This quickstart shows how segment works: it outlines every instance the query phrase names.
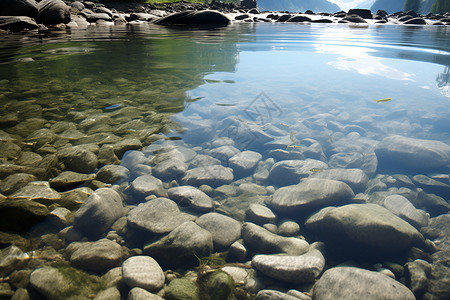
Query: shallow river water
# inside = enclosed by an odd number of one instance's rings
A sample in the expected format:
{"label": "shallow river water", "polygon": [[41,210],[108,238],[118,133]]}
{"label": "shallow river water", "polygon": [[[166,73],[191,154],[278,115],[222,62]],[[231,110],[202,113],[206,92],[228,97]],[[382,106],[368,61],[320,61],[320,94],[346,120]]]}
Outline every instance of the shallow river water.
{"label": "shallow river water", "polygon": [[[341,263],[377,272],[387,272],[408,287],[420,299],[445,299],[450,293],[448,267],[450,244],[450,30],[448,26],[359,25],[236,24],[217,30],[185,30],[149,25],[91,27],[63,32],[0,34],[0,234],[0,273],[6,294],[25,288],[32,298],[91,297],[110,286],[104,283],[117,275],[110,269],[122,267],[125,285],[116,287],[123,300],[135,285],[162,296],[174,293],[168,286],[174,277],[196,277],[201,294],[213,293],[200,283],[205,267],[213,268],[236,262],[243,265],[227,267],[250,273],[251,280],[232,275],[238,285],[234,295],[241,300],[269,287],[283,291],[295,289],[325,300],[321,284],[310,290],[324,269],[332,270]],[[309,255],[318,248],[324,262],[312,279],[298,270],[285,274],[259,254]],[[125,259],[143,254],[152,257],[164,268],[166,283],[136,284],[136,270],[126,271]],[[54,268],[84,289],[62,287],[54,294],[32,274],[45,267]],[[87,204],[97,188],[104,188],[98,199],[119,197],[120,207],[114,211],[113,204]],[[422,270],[426,280],[417,288],[414,266]],[[304,240],[312,246],[287,243],[287,237]],[[279,261],[302,270],[304,262]],[[97,245],[102,237],[121,246]],[[203,243],[204,230],[213,241],[213,246]],[[197,276],[186,272],[196,267]],[[214,213],[231,217],[223,220]],[[211,257],[221,261],[216,266]],[[79,274],[75,279],[66,274]]]}

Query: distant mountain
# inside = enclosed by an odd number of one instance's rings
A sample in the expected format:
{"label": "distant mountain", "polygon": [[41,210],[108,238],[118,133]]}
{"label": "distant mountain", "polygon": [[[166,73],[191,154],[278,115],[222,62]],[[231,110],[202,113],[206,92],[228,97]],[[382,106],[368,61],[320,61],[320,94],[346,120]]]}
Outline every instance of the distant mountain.
{"label": "distant mountain", "polygon": [[262,11],[282,11],[299,12],[303,12],[307,10],[311,10],[315,12],[328,12],[333,13],[341,10],[339,6],[330,2],[326,0],[257,0],[258,8]]}
{"label": "distant mountain", "polygon": [[394,13],[400,11],[402,11],[404,6],[405,0],[376,0],[375,2],[370,9],[371,11],[375,13],[379,10],[384,10],[389,13]]}
{"label": "distant mountain", "polygon": [[375,0],[368,0],[366,1],[365,1],[355,6],[354,8],[369,9],[370,9],[370,7],[374,4]]}

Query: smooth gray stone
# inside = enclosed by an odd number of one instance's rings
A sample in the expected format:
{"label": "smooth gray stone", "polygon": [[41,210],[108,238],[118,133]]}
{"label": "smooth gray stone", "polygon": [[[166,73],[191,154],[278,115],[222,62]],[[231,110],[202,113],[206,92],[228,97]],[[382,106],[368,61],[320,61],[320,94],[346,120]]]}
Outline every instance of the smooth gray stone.
{"label": "smooth gray stone", "polygon": [[296,184],[298,184],[302,178],[305,178],[313,174],[315,169],[319,169],[319,170],[328,168],[327,164],[321,161],[312,159],[308,159],[304,160],[285,160],[275,163],[270,170],[268,180],[272,184],[279,186],[286,186]]}
{"label": "smooth gray stone", "polygon": [[288,214],[292,214],[298,212],[303,212],[327,206],[340,205],[347,202],[353,198],[354,194],[351,188],[343,182],[329,179],[308,178],[296,185],[287,186],[276,190],[269,205],[275,211]]}
{"label": "smooth gray stone", "polygon": [[61,173],[56,177],[49,180],[49,183],[51,187],[59,191],[66,191],[70,189],[75,188],[85,182],[93,180],[95,178],[95,174],[83,174],[70,171],[65,171]]}
{"label": "smooth gray stone", "polygon": [[426,170],[431,170],[448,166],[450,163],[450,146],[440,141],[417,139],[395,135],[383,139],[377,146],[375,150],[380,165],[390,169],[402,169],[419,171]]}
{"label": "smooth gray stone", "polygon": [[118,165],[105,165],[98,171],[96,175],[96,179],[105,183],[112,184],[119,184],[123,182],[128,180],[130,177],[130,172],[126,167]]}
{"label": "smooth gray stone", "polygon": [[224,145],[210,150],[210,156],[221,161],[225,163],[232,157],[237,154],[241,151],[235,147],[231,145]]}
{"label": "smooth gray stone", "polygon": [[173,159],[168,159],[158,163],[157,165],[152,168],[152,173],[157,177],[163,180],[168,181],[184,175],[188,168],[188,165],[182,161],[176,158],[171,158]]}
{"label": "smooth gray stone", "polygon": [[74,146],[69,148],[63,149],[57,153],[59,158],[63,161],[65,166],[68,171],[73,171],[79,173],[83,173],[88,174],[92,172],[96,169],[98,164],[98,160],[96,154],[94,153],[84,146]]}
{"label": "smooth gray stone", "polygon": [[193,208],[195,210],[205,212],[210,211],[213,207],[212,199],[207,195],[203,192],[196,188],[191,186],[179,186],[177,187],[173,187],[168,190],[168,194],[169,198],[180,204],[181,206]]}
{"label": "smooth gray stone", "polygon": [[9,196],[9,198],[14,199],[21,199],[32,200],[45,203],[50,204],[54,203],[61,199],[61,195],[50,187],[49,183],[45,181],[35,181],[29,183],[24,187]]}
{"label": "smooth gray stone", "polygon": [[154,23],[162,25],[178,25],[191,26],[198,27],[196,26],[215,27],[219,27],[226,26],[230,23],[230,19],[222,13],[215,11],[210,10],[196,11],[191,11],[187,10],[187,11],[178,12],[159,19]]}
{"label": "smooth gray stone", "polygon": [[181,180],[184,185],[200,186],[204,184],[213,187],[217,187],[223,185],[228,184],[232,182],[234,178],[232,170],[229,168],[224,167],[220,165],[213,165],[215,166],[200,167],[192,169],[187,171]]}
{"label": "smooth gray stone", "polygon": [[56,268],[48,267],[44,267],[34,270],[30,275],[30,285],[40,293],[46,297],[46,298],[51,300],[64,299],[64,295],[68,292],[71,287],[71,280],[62,275]]}
{"label": "smooth gray stone", "polygon": [[194,222],[202,228],[210,232],[212,236],[214,244],[216,250],[219,249],[227,249],[232,244],[240,238],[241,234],[241,224],[237,221],[227,216],[221,214],[215,213],[210,213],[202,215]]}
{"label": "smooth gray stone", "polygon": [[122,197],[115,190],[108,188],[102,188],[97,190],[87,198],[75,214],[74,227],[80,230],[90,237],[96,237],[107,231],[110,227],[123,213],[123,208]]}
{"label": "smooth gray stone", "polygon": [[120,160],[128,150],[139,150],[142,148],[142,144],[140,140],[136,138],[131,138],[129,139],[124,139],[114,144],[113,145],[114,151],[116,155]]}
{"label": "smooth gray stone", "polygon": [[210,232],[202,228],[193,222],[185,222],[176,228],[166,236],[155,242],[144,246],[144,253],[153,257],[163,266],[172,268],[175,267],[190,267],[198,265],[198,257],[203,257],[210,256],[213,248],[213,239]]}
{"label": "smooth gray stone", "polygon": [[276,215],[273,213],[271,209],[267,207],[260,204],[258,204],[252,203],[246,211],[246,217],[248,221],[253,222],[260,225],[263,225],[267,223],[274,223],[276,219]]}
{"label": "smooth gray stone", "polygon": [[405,274],[406,284],[416,296],[420,296],[424,294],[427,290],[428,286],[428,277],[431,277],[432,268],[431,264],[423,260],[418,259],[412,262],[408,262],[405,266]]}
{"label": "smooth gray stone", "polygon": [[288,237],[297,235],[300,229],[300,227],[298,223],[290,220],[284,220],[279,224],[277,232],[279,235]]}
{"label": "smooth gray stone", "polygon": [[299,298],[295,297],[279,291],[273,290],[263,289],[265,290],[260,290],[257,294],[255,298],[255,300],[299,300]]}
{"label": "smooth gray stone", "polygon": [[187,221],[191,221],[196,220],[194,216],[181,212],[175,202],[166,198],[158,198],[147,202],[139,204],[138,206],[130,211],[127,218],[128,225],[140,229],[147,231],[154,234],[162,234],[170,232],[183,223]]}
{"label": "smooth gray stone", "polygon": [[385,208],[375,204],[352,204],[330,209],[325,209],[313,216],[314,222],[308,220],[305,225],[326,240],[331,242],[335,245],[350,247],[355,250],[362,249],[369,255],[373,254],[382,255],[394,255],[406,250],[412,245],[423,241],[423,236],[411,225],[398,217]]}
{"label": "smooth gray stone", "polygon": [[152,257],[148,256],[133,256],[124,261],[122,265],[122,271],[123,281],[132,289],[136,287],[142,288],[148,291],[156,291],[163,287],[165,280],[164,272],[156,261]]}
{"label": "smooth gray stone", "polygon": [[384,201],[383,206],[396,215],[402,219],[406,221],[416,228],[419,229],[429,224],[429,217],[426,212],[422,210],[416,209],[410,201],[406,198],[400,195],[392,195],[387,197],[386,197]]}
{"label": "smooth gray stone", "polygon": [[157,295],[151,293],[141,288],[136,287],[132,289],[131,289],[129,293],[128,292],[127,300],[162,300],[165,299]]}
{"label": "smooth gray stone", "polygon": [[260,153],[253,151],[243,151],[238,153],[229,159],[229,166],[233,169],[236,176],[245,176],[250,174],[255,168],[258,162],[261,160],[262,156]]}
{"label": "smooth gray stone", "polygon": [[378,164],[377,157],[374,152],[366,153],[368,154],[363,154],[360,152],[341,152],[343,153],[338,153],[331,155],[329,159],[328,164],[330,168],[342,168],[344,169],[357,168],[362,170],[370,177],[375,174]]}
{"label": "smooth gray stone", "polygon": [[100,292],[95,296],[94,300],[121,300],[121,297],[120,292],[117,287],[110,287]]}
{"label": "smooth gray stone", "polygon": [[355,193],[365,191],[367,184],[369,180],[366,174],[360,169],[325,169],[314,173],[309,178],[314,178],[329,179],[334,180],[341,181],[345,183],[350,186]]}
{"label": "smooth gray stone", "polygon": [[301,255],[307,252],[309,248],[309,244],[305,241],[301,239],[290,237],[283,237],[270,232],[262,227],[252,223],[244,223],[242,230],[242,236],[246,247],[250,247],[257,250],[260,253],[270,254],[279,253],[283,253],[291,255]]}
{"label": "smooth gray stone", "polygon": [[300,256],[272,255],[257,255],[252,258],[252,266],[267,276],[284,282],[297,283],[313,283],[322,272],[325,265],[325,260],[321,252],[315,249],[311,249],[306,253]]}
{"label": "smooth gray stone", "polygon": [[445,199],[449,199],[450,197],[450,185],[433,179],[427,176],[423,175],[417,175],[412,177],[412,180],[417,187],[422,188],[425,192],[435,194]]}
{"label": "smooth gray stone", "polygon": [[208,155],[200,154],[199,154],[190,162],[190,166],[195,168],[196,167],[206,167],[212,165],[220,165],[221,163],[221,161]]}
{"label": "smooth gray stone", "polygon": [[122,261],[123,254],[122,247],[114,241],[103,239],[95,242],[89,242],[83,243],[74,251],[70,257],[70,263],[74,266],[86,270],[98,272],[103,272],[120,265]]}
{"label": "smooth gray stone", "polygon": [[37,180],[36,176],[32,175],[33,174],[21,173],[17,173],[10,175],[4,179],[0,182],[0,193],[7,195],[11,194],[24,187],[29,183]]}
{"label": "smooth gray stone", "polygon": [[328,300],[342,299],[355,300],[366,299],[364,300],[395,299],[413,300],[417,299],[409,289],[399,282],[383,274],[353,267],[336,267],[328,270],[324,273],[314,286],[312,291],[313,299]]}
{"label": "smooth gray stone", "polygon": [[167,193],[164,188],[161,180],[151,175],[143,175],[136,178],[131,184],[131,188],[134,194],[137,198],[139,200],[151,195],[155,195],[159,197],[167,197]]}

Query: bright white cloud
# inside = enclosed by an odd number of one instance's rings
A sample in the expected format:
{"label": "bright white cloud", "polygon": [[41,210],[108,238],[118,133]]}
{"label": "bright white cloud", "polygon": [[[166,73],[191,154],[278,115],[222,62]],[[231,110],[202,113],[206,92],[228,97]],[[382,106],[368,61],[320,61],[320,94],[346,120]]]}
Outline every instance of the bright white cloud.
{"label": "bright white cloud", "polygon": [[375,0],[371,1],[373,0],[327,0],[330,2],[337,4],[342,10],[347,11],[352,8],[355,8],[364,3],[372,2],[372,5]]}

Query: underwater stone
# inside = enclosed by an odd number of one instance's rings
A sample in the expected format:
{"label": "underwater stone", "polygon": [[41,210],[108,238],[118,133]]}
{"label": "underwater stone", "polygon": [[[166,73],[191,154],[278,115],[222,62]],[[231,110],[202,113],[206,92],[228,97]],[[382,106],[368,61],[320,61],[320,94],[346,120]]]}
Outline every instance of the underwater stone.
{"label": "underwater stone", "polygon": [[299,298],[287,294],[276,290],[263,289],[258,292],[255,298],[255,300],[299,300]]}
{"label": "underwater stone", "polygon": [[167,193],[164,188],[161,180],[151,175],[142,175],[135,179],[131,184],[131,188],[134,194],[138,199],[136,200],[141,200],[148,196],[153,195],[160,197],[167,197]]}
{"label": "underwater stone", "polygon": [[51,187],[59,191],[65,191],[76,187],[84,183],[84,182],[93,180],[95,178],[95,174],[82,174],[70,171],[65,171],[60,174],[56,177],[49,180],[49,183]]}
{"label": "underwater stone", "polygon": [[419,259],[412,262],[408,262],[405,266],[405,277],[407,285],[415,295],[419,297],[425,293],[428,287],[428,280],[427,276],[431,277],[432,265],[424,260]]}
{"label": "underwater stone", "polygon": [[277,232],[279,235],[288,237],[297,235],[300,229],[300,227],[298,223],[291,220],[284,220],[279,224]]}
{"label": "underwater stone", "polygon": [[330,269],[325,272],[313,287],[313,299],[329,300],[333,299],[343,299],[356,300],[365,299],[369,300],[388,299],[399,299],[412,300],[417,299],[409,289],[399,282],[383,274],[353,267],[336,267]]}
{"label": "underwater stone", "polygon": [[195,282],[192,282],[191,280],[183,278],[178,279],[173,279],[165,289],[164,288],[166,298],[170,300],[196,300],[200,299],[199,296],[199,289]]}
{"label": "underwater stone", "polygon": [[127,180],[130,176],[130,172],[126,167],[117,165],[105,165],[98,171],[96,175],[96,179],[101,181],[105,183],[115,184],[119,184]]}
{"label": "underwater stone", "polygon": [[133,256],[124,261],[122,265],[122,274],[124,282],[131,288],[137,287],[142,288],[148,291],[157,291],[163,286],[165,281],[165,277],[163,271],[159,265],[152,257],[148,256]]}
{"label": "underwater stone", "polygon": [[190,166],[193,167],[206,167],[212,165],[220,165],[221,163],[221,161],[208,155],[200,154],[198,155],[196,155],[194,159],[190,162]]}
{"label": "underwater stone", "polygon": [[275,211],[290,214],[297,212],[303,212],[327,206],[343,204],[347,202],[355,196],[351,188],[343,182],[329,179],[308,178],[296,185],[294,185],[283,187],[275,191],[273,198],[269,204]]}
{"label": "underwater stone", "polygon": [[177,187],[173,187],[168,190],[168,194],[169,198],[177,202],[182,206],[195,209],[196,210],[205,212],[209,211],[213,208],[212,199],[207,195],[205,193],[194,187],[188,186],[179,186]]}
{"label": "underwater stone", "polygon": [[12,159],[16,159],[19,155],[21,151],[21,148],[15,144],[11,142],[0,141],[0,158]]}
{"label": "underwater stone", "polygon": [[98,293],[95,297],[94,300],[121,300],[121,298],[120,291],[115,287],[111,287],[99,292]]}
{"label": "underwater stone", "polygon": [[33,181],[36,181],[37,179],[34,175],[25,173],[18,173],[7,176],[4,180],[0,181],[0,193],[5,194],[3,195],[8,195],[24,187],[29,183]]}
{"label": "underwater stone", "polygon": [[108,188],[102,188],[97,190],[91,195],[86,200],[77,211],[75,215],[74,226],[78,229],[82,231],[87,235],[91,237],[96,237],[103,233],[122,215],[123,211],[122,197],[115,190]]}
{"label": "underwater stone", "polygon": [[204,184],[208,185],[212,187],[217,187],[222,185],[231,183],[234,178],[233,173],[230,168],[227,168],[220,165],[213,165],[215,166],[201,167],[195,168],[187,171],[181,180],[184,185],[188,185],[199,186]]}
{"label": "underwater stone", "polygon": [[275,214],[268,207],[258,204],[252,203],[246,211],[246,216],[248,220],[248,221],[253,222],[257,224],[262,225],[266,223],[274,223],[276,218]]}
{"label": "underwater stone", "polygon": [[30,277],[30,285],[40,293],[46,297],[46,298],[51,300],[64,299],[71,287],[71,281],[60,273],[57,269],[50,267],[45,267],[34,270],[31,274]]}
{"label": "underwater stone", "polygon": [[409,223],[416,228],[420,230],[420,228],[428,225],[429,221],[429,217],[425,211],[416,209],[408,199],[400,195],[392,195],[385,198],[383,205],[385,207],[390,211],[401,218]]}
{"label": "underwater stone", "polygon": [[449,199],[450,197],[450,185],[444,183],[436,180],[424,175],[417,175],[413,177],[412,178],[413,183],[414,182],[416,186],[422,188],[425,192],[435,194],[445,199]]}
{"label": "underwater stone", "polygon": [[236,241],[230,246],[229,250],[229,254],[236,258],[239,261],[244,261],[247,253],[247,249],[238,241]]}
{"label": "underwater stone", "polygon": [[210,150],[210,156],[223,162],[223,163],[227,163],[230,158],[239,153],[240,153],[240,150],[235,147],[231,145],[225,145]]}
{"label": "underwater stone", "polygon": [[201,279],[206,281],[205,286],[211,299],[220,300],[225,300],[230,299],[235,287],[234,279],[228,274],[222,270],[218,270],[205,276],[207,277]]}
{"label": "underwater stone", "polygon": [[141,288],[135,287],[136,288],[132,288],[128,294],[127,299],[128,300],[163,300],[163,298],[157,295],[151,293],[146,290]]}
{"label": "underwater stone", "polygon": [[45,181],[34,181],[27,184],[27,185],[16,192],[9,196],[9,198],[14,199],[24,199],[31,200],[44,203],[45,204],[52,204],[57,201],[61,198],[60,194],[50,187],[49,183]]}
{"label": "underwater stone", "polygon": [[319,170],[328,168],[327,164],[321,161],[312,159],[307,159],[305,160],[286,160],[275,163],[270,170],[268,181],[272,184],[279,186],[285,186],[299,183],[301,179],[309,176],[315,172],[310,170],[320,169]]}
{"label": "underwater stone", "polygon": [[121,141],[114,144],[113,143],[113,148],[116,155],[119,159],[121,159],[125,153],[126,151],[133,150],[138,150],[142,148],[143,146],[139,139],[125,139]]}
{"label": "underwater stone", "polygon": [[161,234],[170,232],[178,226],[187,221],[191,221],[196,220],[194,216],[181,212],[175,202],[166,198],[159,198],[140,204],[129,212],[127,220],[130,226],[148,231],[157,234]]}
{"label": "underwater stone", "polygon": [[67,170],[86,174],[90,173],[96,169],[98,162],[97,157],[94,153],[79,146],[75,146],[68,149],[64,149],[62,155],[58,154],[58,156],[61,157],[64,163]]}
{"label": "underwater stone", "polygon": [[255,168],[258,162],[261,160],[262,156],[260,153],[252,151],[243,151],[236,154],[229,159],[229,166],[234,170],[234,174],[239,177],[243,177],[250,174]]}
{"label": "underwater stone", "polygon": [[152,173],[157,177],[163,180],[168,181],[169,181],[178,177],[184,175],[188,168],[187,164],[180,160],[176,158],[171,158],[173,159],[168,159],[158,163],[152,169]]}
{"label": "underwater stone", "polygon": [[291,255],[301,255],[307,252],[309,248],[309,244],[305,241],[301,239],[290,237],[283,237],[270,232],[262,227],[252,223],[244,223],[242,230],[242,235],[245,245],[248,247],[256,250],[260,253],[272,254],[275,253],[285,253]]}
{"label": "underwater stone", "polygon": [[212,236],[215,248],[215,250],[227,249],[233,243],[240,238],[241,234],[241,224],[237,221],[227,216],[216,213],[209,213],[201,216],[194,222],[204,229],[210,232]]}
{"label": "underwater stone", "polygon": [[312,283],[321,273],[325,265],[325,260],[321,252],[315,249],[311,249],[306,253],[300,256],[274,255],[257,255],[252,258],[252,266],[267,276],[284,282],[299,283]]}
{"label": "underwater stone", "polygon": [[343,182],[350,186],[355,193],[359,192],[363,192],[366,188],[367,184],[369,180],[366,174],[360,169],[325,169],[314,173],[309,178],[318,178],[335,180]]}
{"label": "underwater stone", "polygon": [[70,255],[70,263],[79,268],[86,270],[98,272],[103,272],[120,265],[122,261],[123,254],[122,247],[114,241],[103,239],[98,241],[81,243],[79,247]]}

